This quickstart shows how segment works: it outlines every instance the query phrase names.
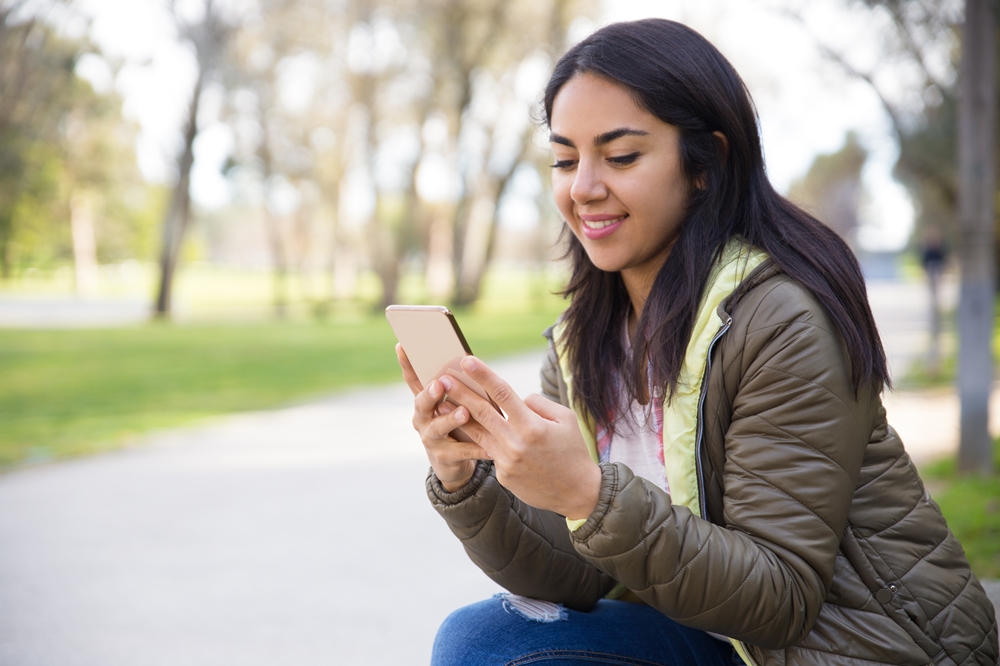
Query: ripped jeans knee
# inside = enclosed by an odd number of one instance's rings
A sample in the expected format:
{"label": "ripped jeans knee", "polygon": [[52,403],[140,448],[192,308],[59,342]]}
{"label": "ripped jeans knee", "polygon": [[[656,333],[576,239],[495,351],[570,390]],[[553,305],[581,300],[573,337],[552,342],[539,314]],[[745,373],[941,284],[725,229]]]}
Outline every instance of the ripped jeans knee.
{"label": "ripped jeans knee", "polygon": [[514,613],[527,620],[544,623],[568,620],[566,609],[561,604],[525,597],[507,592],[498,594],[494,597],[501,600],[504,610],[510,613]]}
{"label": "ripped jeans knee", "polygon": [[693,664],[712,666],[732,666],[735,653],[730,644],[716,639],[702,631],[682,626],[649,606],[621,601],[601,600],[588,612],[567,609],[562,605],[505,592],[455,611],[442,624],[435,639],[431,666],[526,666],[530,664],[543,664],[547,666],[608,665],[631,666],[686,666]]}

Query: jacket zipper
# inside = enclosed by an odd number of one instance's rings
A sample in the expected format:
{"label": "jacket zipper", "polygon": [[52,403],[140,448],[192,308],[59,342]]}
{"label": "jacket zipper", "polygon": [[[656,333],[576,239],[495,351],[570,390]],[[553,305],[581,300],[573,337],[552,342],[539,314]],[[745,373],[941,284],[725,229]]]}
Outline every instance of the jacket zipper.
{"label": "jacket zipper", "polygon": [[[713,338],[709,345],[705,372],[700,393],[698,407],[698,420],[695,453],[696,475],[699,493],[699,506],[702,518],[707,520],[707,503],[705,497],[701,454],[704,426],[704,416],[703,412],[712,362],[712,354],[717,341],[730,329],[732,322],[732,318],[728,317],[725,323]],[[739,641],[745,655],[751,666],[758,666],[750,654],[745,642]]]}
{"label": "jacket zipper", "polygon": [[745,659],[749,661],[750,666],[758,666],[756,662],[750,654],[747,648],[747,644],[741,641],[738,641],[740,645],[743,649],[743,655],[739,655],[741,656],[745,655]]}
{"label": "jacket zipper", "polygon": [[706,368],[701,387],[698,405],[698,415],[695,454],[696,473],[699,495],[699,505],[701,517],[707,520],[707,506],[705,498],[701,454],[704,426],[704,418],[703,411],[709,377],[712,364],[712,354],[717,341],[730,329],[732,322],[732,318],[728,317],[725,323],[712,339],[708,348]]}

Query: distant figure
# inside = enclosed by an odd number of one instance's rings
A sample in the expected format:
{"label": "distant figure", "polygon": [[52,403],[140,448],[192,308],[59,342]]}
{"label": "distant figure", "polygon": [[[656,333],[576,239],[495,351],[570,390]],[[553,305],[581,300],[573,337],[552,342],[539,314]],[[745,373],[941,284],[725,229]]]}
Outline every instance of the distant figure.
{"label": "distant figure", "polygon": [[940,280],[947,258],[947,250],[940,232],[936,227],[930,227],[924,232],[921,247],[921,263],[927,276],[930,299],[930,341],[928,355],[928,372],[932,377],[936,377],[940,370],[941,352],[940,348],[941,314],[939,290]]}

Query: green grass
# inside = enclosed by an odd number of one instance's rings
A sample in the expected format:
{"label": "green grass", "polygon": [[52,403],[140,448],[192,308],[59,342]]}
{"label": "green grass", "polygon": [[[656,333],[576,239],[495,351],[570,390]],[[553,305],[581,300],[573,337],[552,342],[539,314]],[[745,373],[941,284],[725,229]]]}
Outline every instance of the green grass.
{"label": "green grass", "polygon": [[928,489],[940,507],[952,531],[962,544],[974,572],[981,578],[1000,578],[1000,443],[997,444],[994,472],[991,476],[969,475],[958,475],[955,459],[951,458],[937,462],[922,470]]}
{"label": "green grass", "polygon": [[[955,383],[958,370],[958,334],[955,311],[950,311],[943,314],[942,325],[942,353],[937,370],[932,373],[926,355],[922,354],[915,359],[902,378],[896,382],[899,389],[916,390],[945,387]],[[994,362],[1000,369],[1000,299],[998,299],[992,341]]]}
{"label": "green grass", "polygon": [[[218,414],[268,408],[355,386],[396,381],[400,376],[393,349],[395,340],[384,316],[356,307],[332,314],[327,320],[282,323],[157,325],[121,328],[62,330],[0,330],[0,468],[33,461],[76,455],[120,446],[146,431],[177,426]],[[541,331],[553,321],[563,306],[559,298],[544,296],[518,304],[494,298],[473,310],[455,313],[474,351],[485,358],[544,347]]]}

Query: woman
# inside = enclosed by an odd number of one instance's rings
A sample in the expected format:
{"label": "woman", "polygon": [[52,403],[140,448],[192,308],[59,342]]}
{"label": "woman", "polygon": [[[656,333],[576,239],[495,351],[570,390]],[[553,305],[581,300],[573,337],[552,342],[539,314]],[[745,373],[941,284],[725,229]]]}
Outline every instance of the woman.
{"label": "woman", "polygon": [[[441,628],[435,646],[435,664],[551,663],[746,664],[996,664],[997,630],[992,607],[886,419],[878,396],[889,381],[885,357],[854,256],[834,233],[777,194],[766,179],[753,104],[733,67],[703,37],[676,22],[650,20],[607,26],[571,49],[558,63],[545,93],[545,115],[552,136],[554,197],[570,231],[571,305],[549,334],[552,343],[543,374],[544,395],[520,399],[484,363],[470,356],[462,366],[507,413],[507,420],[455,378],[445,375],[422,390],[400,349],[404,375],[416,394],[414,422],[431,460],[428,495],[476,564],[511,593],[455,612]],[[459,426],[475,441],[462,444],[448,434]]]}

